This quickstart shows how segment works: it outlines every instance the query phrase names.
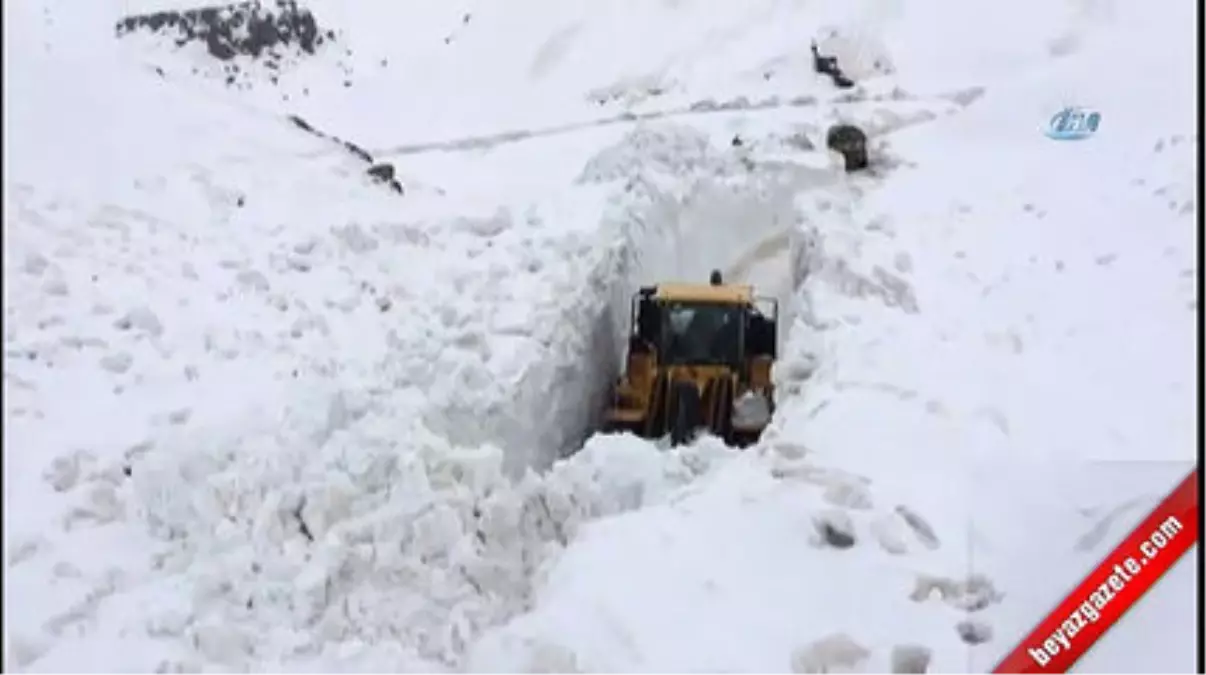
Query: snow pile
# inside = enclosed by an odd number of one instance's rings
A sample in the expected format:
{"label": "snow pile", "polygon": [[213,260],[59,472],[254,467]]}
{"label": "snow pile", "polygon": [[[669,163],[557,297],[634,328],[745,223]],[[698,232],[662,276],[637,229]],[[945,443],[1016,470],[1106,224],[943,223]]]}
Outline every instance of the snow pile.
{"label": "snow pile", "polygon": [[[538,609],[479,642],[470,661],[470,669],[545,673],[549,667],[579,672],[715,671],[785,671],[794,660],[813,664],[805,672],[826,672],[841,664],[842,655],[826,653],[826,640],[849,642],[858,656],[846,667],[887,672],[893,651],[919,645],[942,656],[932,665],[939,670],[959,670],[963,645],[956,629],[968,601],[961,579],[934,580],[917,572],[905,554],[925,551],[935,545],[885,505],[875,504],[865,479],[796,460],[750,454],[726,464],[660,504],[626,516],[592,525],[558,562],[538,596]],[[957,590],[946,597],[924,590],[929,583]],[[995,600],[990,586],[976,592],[984,603]]]}

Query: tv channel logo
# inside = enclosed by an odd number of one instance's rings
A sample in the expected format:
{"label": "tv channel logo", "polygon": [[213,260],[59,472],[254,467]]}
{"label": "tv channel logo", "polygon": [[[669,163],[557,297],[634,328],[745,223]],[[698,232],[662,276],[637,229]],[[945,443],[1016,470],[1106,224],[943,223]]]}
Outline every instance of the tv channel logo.
{"label": "tv channel logo", "polygon": [[1101,114],[1096,111],[1081,107],[1067,107],[1054,114],[1049,120],[1045,134],[1050,138],[1056,140],[1081,140],[1094,136],[1100,126]]}

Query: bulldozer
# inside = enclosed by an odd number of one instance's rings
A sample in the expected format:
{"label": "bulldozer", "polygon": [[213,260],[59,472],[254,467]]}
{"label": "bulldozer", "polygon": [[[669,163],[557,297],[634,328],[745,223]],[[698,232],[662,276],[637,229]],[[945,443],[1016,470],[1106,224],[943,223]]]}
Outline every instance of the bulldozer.
{"label": "bulldozer", "polygon": [[617,382],[605,417],[604,432],[630,432],[643,438],[660,439],[669,434],[671,445],[687,444],[701,432],[709,432],[731,446],[745,447],[757,442],[775,410],[771,371],[777,352],[778,302],[772,298],[757,298],[751,285],[724,283],[720,271],[713,271],[708,283],[667,283],[639,288],[631,300],[631,325],[624,370]]}

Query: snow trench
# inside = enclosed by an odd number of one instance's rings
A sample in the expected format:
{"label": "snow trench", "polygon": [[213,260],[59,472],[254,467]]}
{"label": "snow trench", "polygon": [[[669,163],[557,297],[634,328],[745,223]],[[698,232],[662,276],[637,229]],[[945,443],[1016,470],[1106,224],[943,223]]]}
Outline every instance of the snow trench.
{"label": "snow trench", "polygon": [[[436,381],[422,421],[432,431],[463,447],[490,444],[502,447],[510,474],[546,470],[553,462],[579,450],[598,425],[623,357],[630,322],[631,298],[639,286],[668,280],[703,281],[714,268],[743,278],[760,259],[785,253],[797,222],[795,198],[802,185],[800,172],[756,168],[700,131],[683,125],[661,123],[638,127],[590,159],[577,178],[573,193],[586,191],[599,197],[580,205],[542,217],[589,221],[590,234],[560,242],[552,257],[572,261],[561,269],[548,272],[548,289],[521,324],[494,329],[504,334],[479,338],[496,346],[518,335],[517,353],[504,369],[495,368],[483,379],[458,380],[443,372],[445,382]],[[791,280],[784,255],[783,268],[767,292],[788,304]]]}
{"label": "snow trench", "polygon": [[[594,243],[573,280],[560,289],[556,311],[532,327],[536,343],[545,346],[531,355],[504,404],[492,406],[481,442],[500,445],[510,469],[537,469],[543,473],[526,473],[514,489],[526,502],[525,521],[512,523],[507,539],[524,543],[503,555],[523,558],[526,570],[512,578],[508,600],[495,601],[491,620],[474,622],[469,636],[530,609],[531,592],[540,586],[549,563],[587,521],[648,505],[734,455],[717,440],[708,438],[690,447],[668,450],[634,437],[592,435],[607,402],[609,390],[620,369],[630,318],[630,297],[641,285],[670,280],[701,281],[713,268],[743,279],[762,261],[771,259],[769,290],[787,309],[804,274],[789,268],[794,264],[807,268],[813,248],[798,212],[800,191],[832,181],[829,173],[779,165],[755,166],[699,130],[683,125],[659,123],[638,127],[589,160],[576,181],[581,188],[604,187],[604,207]],[[449,417],[447,408],[440,411],[446,426],[434,425],[465,443],[470,411]],[[455,663],[465,656],[460,643],[442,661]],[[793,321],[788,312],[781,326],[781,342]],[[489,502],[497,498],[488,489],[482,493]]]}
{"label": "snow trench", "polygon": [[[702,282],[714,268],[746,278],[752,259],[767,255],[764,249],[784,249],[803,240],[788,233],[798,231],[795,198],[802,186],[799,174],[771,169],[753,169],[737,155],[715,145],[707,135],[684,125],[660,124],[637,128],[590,160],[577,180],[581,185],[610,185],[611,191],[600,229],[602,242],[556,320],[543,327],[548,350],[525,373],[513,400],[512,417],[500,439],[511,450],[534,438],[542,440],[537,457],[524,456],[524,464],[540,468],[577,450],[593,431],[607,402],[608,391],[620,369],[630,323],[631,297],[641,285],[677,280]],[[791,278],[785,278],[768,291],[786,301]],[[781,274],[791,277],[784,264]]]}

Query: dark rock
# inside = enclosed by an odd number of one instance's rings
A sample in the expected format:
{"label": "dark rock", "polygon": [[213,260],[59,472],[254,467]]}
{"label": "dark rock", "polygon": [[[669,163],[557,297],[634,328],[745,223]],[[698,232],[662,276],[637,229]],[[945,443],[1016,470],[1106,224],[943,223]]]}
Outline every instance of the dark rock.
{"label": "dark rock", "polygon": [[226,61],[234,58],[239,53],[231,43],[229,37],[218,31],[211,31],[206,36],[206,43],[209,53],[216,58]]}
{"label": "dark rock", "polygon": [[322,136],[323,134],[314,129],[306,120],[296,115],[289,115],[287,119],[300,129],[318,135]]}
{"label": "dark rock", "polygon": [[843,549],[852,547],[856,541],[851,534],[839,530],[829,523],[825,523],[820,528],[821,533],[826,543],[834,547]]}
{"label": "dark rock", "polygon": [[213,57],[222,61],[228,61],[240,55],[256,58],[279,47],[291,47],[308,54],[314,54],[322,36],[335,42],[335,31],[320,29],[312,12],[288,0],[278,0],[274,3],[251,0],[231,4],[179,10],[168,10],[124,17],[115,25],[118,37],[137,31],[170,33],[178,47],[193,42],[202,42]]}
{"label": "dark rock", "polygon": [[828,149],[842,154],[847,172],[857,171],[867,168],[868,162],[867,138],[866,133],[856,126],[847,124],[838,124],[829,130],[826,137],[826,145]]}
{"label": "dark rock", "polygon": [[386,182],[394,180],[395,170],[391,163],[382,163],[371,166],[367,171],[369,176],[380,182]]}
{"label": "dark rock", "polygon": [[354,143],[349,141],[342,141],[342,143],[346,149],[354,155],[366,162],[373,163],[373,159],[370,153],[369,153],[361,147]]}
{"label": "dark rock", "polygon": [[838,58],[831,56],[822,56],[819,52],[818,46],[815,41],[811,45],[813,60],[814,71],[823,75],[829,76],[835,85],[839,88],[846,89],[854,86],[855,82],[843,73],[838,64]]}
{"label": "dark rock", "polygon": [[405,194],[404,186],[395,178],[395,169],[391,163],[378,163],[370,167],[366,172],[372,179],[375,182],[387,185],[395,192],[399,194]]}

